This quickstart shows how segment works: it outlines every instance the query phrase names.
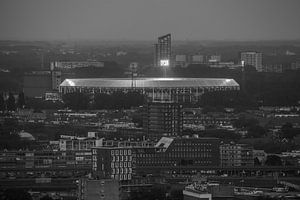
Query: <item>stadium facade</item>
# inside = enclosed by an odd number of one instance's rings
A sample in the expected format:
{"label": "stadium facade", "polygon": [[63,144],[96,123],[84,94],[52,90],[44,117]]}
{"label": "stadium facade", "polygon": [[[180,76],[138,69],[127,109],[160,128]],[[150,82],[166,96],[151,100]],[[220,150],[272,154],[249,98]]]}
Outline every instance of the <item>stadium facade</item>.
{"label": "stadium facade", "polygon": [[63,94],[77,92],[93,94],[102,93],[110,94],[118,91],[126,93],[132,91],[136,91],[146,95],[151,101],[164,101],[187,102],[194,102],[199,100],[200,96],[204,93],[208,91],[215,91],[238,90],[240,89],[239,85],[234,79],[212,78],[139,78],[132,80],[133,79],[117,78],[91,78],[89,79],[66,79],[60,84],[59,89],[60,93]]}

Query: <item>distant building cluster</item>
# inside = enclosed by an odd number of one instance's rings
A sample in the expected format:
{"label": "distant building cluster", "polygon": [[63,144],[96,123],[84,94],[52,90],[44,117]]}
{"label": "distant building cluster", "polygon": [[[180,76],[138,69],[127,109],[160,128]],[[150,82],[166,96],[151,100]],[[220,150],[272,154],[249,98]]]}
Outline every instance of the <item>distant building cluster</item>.
{"label": "distant building cluster", "polygon": [[[86,169],[92,169],[93,176],[102,179],[130,180],[137,176],[149,174],[158,174],[162,172],[173,173],[173,170],[180,169],[185,171],[185,173],[192,174],[203,167],[220,168],[224,167],[228,170],[240,167],[254,167],[254,158],[257,158],[262,164],[266,161],[267,155],[263,150],[254,150],[252,146],[245,144],[223,143],[217,138],[212,138],[198,137],[198,135],[178,137],[162,137],[156,142],[152,142],[145,140],[141,141],[119,140],[109,140],[102,138],[93,137],[94,134],[89,133],[87,137],[62,136],[59,140],[47,142],[43,149],[36,150],[16,151],[9,151],[5,150],[0,152],[0,169],[21,169],[34,170],[42,168],[45,169],[67,168]],[[299,151],[294,151],[290,152],[285,152],[277,155],[282,161],[284,165],[300,166],[300,155]]]}
{"label": "distant building cluster", "polygon": [[93,67],[100,68],[104,67],[104,62],[94,61],[57,61],[55,62],[51,62],[51,63],[50,67],[53,68],[61,70],[66,69],[84,68]]}
{"label": "distant building cluster", "polygon": [[241,65],[240,64],[236,64],[233,62],[222,62],[221,57],[221,55],[204,55],[197,54],[193,55],[175,55],[175,59],[174,66],[176,67],[185,68],[189,66],[190,65],[197,65],[201,64],[202,65],[206,65],[212,68],[222,68],[226,67],[230,69],[235,69],[241,67]]}
{"label": "distant building cluster", "polygon": [[280,73],[281,73],[285,71],[285,69],[283,65],[281,64],[275,64],[273,65],[264,65],[262,69],[263,72]]}

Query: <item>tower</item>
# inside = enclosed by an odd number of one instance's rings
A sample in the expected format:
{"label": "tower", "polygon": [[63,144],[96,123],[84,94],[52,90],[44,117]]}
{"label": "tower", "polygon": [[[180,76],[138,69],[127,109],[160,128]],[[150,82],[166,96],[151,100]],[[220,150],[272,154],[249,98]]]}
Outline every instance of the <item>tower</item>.
{"label": "tower", "polygon": [[159,67],[167,67],[171,65],[171,34],[167,34],[158,38],[158,43],[154,45],[154,51],[155,49],[154,58],[154,66]]}
{"label": "tower", "polygon": [[183,122],[182,105],[172,102],[150,102],[146,104],[145,104],[143,108],[143,128],[147,135],[153,138],[159,138],[163,136],[167,136],[169,137],[173,136],[177,136],[182,133],[183,126]]}
{"label": "tower", "polygon": [[240,61],[244,63],[244,66],[250,65],[254,67],[255,67],[255,68],[258,72],[262,72],[262,53],[258,52],[241,52],[240,55]]}

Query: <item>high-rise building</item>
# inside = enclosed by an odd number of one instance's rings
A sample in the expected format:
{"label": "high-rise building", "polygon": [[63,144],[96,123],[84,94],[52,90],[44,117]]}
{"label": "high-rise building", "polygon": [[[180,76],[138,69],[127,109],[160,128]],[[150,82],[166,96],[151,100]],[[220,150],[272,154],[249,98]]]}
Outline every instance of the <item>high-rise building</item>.
{"label": "high-rise building", "polygon": [[183,126],[183,120],[182,105],[178,104],[179,103],[167,102],[152,102],[145,105],[144,104],[143,126],[144,129],[146,133],[149,137],[159,138],[163,136],[176,136],[182,132]]}
{"label": "high-rise building", "polygon": [[167,67],[171,65],[171,34],[167,34],[158,38],[158,42],[159,43],[155,44],[154,63],[154,66],[159,67]]}
{"label": "high-rise building", "polygon": [[62,75],[61,71],[51,71],[51,76],[52,86],[52,90],[56,90],[57,91],[59,90],[59,86],[62,81],[61,77]]}
{"label": "high-rise building", "polygon": [[262,72],[263,71],[262,58],[262,53],[260,52],[241,52],[240,55],[240,60],[243,64],[244,66],[249,65],[255,67],[255,68],[258,72]]}

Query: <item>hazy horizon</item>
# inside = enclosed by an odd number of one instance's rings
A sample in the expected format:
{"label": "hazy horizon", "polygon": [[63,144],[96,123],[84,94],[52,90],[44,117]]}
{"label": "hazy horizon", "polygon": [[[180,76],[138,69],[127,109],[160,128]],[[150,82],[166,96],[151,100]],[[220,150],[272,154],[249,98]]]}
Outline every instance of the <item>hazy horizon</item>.
{"label": "hazy horizon", "polygon": [[0,40],[39,41],[139,41],[154,42],[158,36],[171,32],[173,41],[207,41],[228,42],[283,41],[300,40],[300,28],[298,20],[300,16],[300,0],[190,0],[84,0],[28,0],[24,1],[14,0],[0,0]]}

